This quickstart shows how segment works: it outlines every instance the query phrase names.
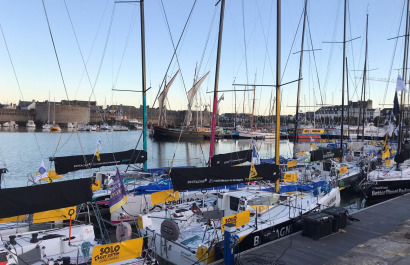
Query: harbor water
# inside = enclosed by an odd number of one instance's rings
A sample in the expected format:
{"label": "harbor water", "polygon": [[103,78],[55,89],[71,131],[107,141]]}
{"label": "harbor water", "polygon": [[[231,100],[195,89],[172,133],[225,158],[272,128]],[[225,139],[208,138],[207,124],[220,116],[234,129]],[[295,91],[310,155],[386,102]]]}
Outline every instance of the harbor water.
{"label": "harbor water", "polygon": [[[136,148],[142,150],[143,146],[142,131],[123,131],[111,132],[107,131],[87,132],[68,131],[67,129],[57,133],[34,130],[30,131],[22,127],[17,129],[10,129],[0,128],[0,167],[5,167],[10,171],[3,177],[2,186],[8,188],[26,186],[29,174],[35,175],[43,160],[47,169],[53,169],[53,165],[49,161],[49,157],[55,157],[89,154],[94,154],[97,148],[99,139],[102,142],[98,153],[106,153],[122,151]],[[147,141],[148,151],[148,168],[170,167],[175,153],[174,166],[204,166],[208,163],[209,151],[209,141],[171,141],[158,141],[148,137]],[[244,140],[222,139],[215,142],[215,154],[219,154],[243,150],[251,149],[251,140]],[[255,141],[261,158],[273,158],[275,154],[275,140],[270,141]],[[88,176],[99,170],[114,170],[113,165],[99,169],[84,170],[64,175],[64,179],[69,179]],[[294,144],[284,139],[280,144],[280,155],[286,157],[290,155]],[[126,165],[122,165],[119,169],[125,169]]]}
{"label": "harbor water", "polygon": [[[1,188],[10,188],[31,185],[28,180],[37,173],[43,159],[47,170],[53,169],[54,165],[49,162],[49,157],[69,156],[95,153],[100,139],[101,143],[99,150],[100,154],[127,150],[136,148],[142,151],[142,131],[123,131],[111,132],[107,131],[85,132],[69,131],[65,129],[61,132],[56,133],[39,130],[29,130],[23,128],[11,129],[0,128],[0,168],[5,167],[10,171],[2,177]],[[175,153],[173,166],[207,166],[209,154],[209,141],[158,141],[149,137],[147,141],[148,151],[148,168],[170,167]],[[215,154],[220,154],[249,149],[251,148],[251,140],[245,139],[220,139],[215,142]],[[364,207],[364,201],[358,193],[344,190],[341,195],[342,205],[352,212]],[[261,158],[273,158],[275,154],[275,140],[259,140],[255,142]],[[61,180],[88,177],[98,170],[114,170],[115,166],[109,166],[98,169],[89,169],[65,174]],[[286,157],[292,156],[293,143],[287,140],[280,140],[280,155]],[[120,170],[125,170],[128,165],[119,165]]]}

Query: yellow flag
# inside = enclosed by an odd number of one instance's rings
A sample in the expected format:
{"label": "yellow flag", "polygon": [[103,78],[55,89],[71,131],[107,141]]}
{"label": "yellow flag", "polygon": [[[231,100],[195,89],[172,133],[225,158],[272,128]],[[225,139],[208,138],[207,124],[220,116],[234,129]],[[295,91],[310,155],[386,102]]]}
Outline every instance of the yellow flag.
{"label": "yellow flag", "polygon": [[391,160],[389,159],[388,158],[385,162],[386,167],[387,166],[390,166],[391,164]]}
{"label": "yellow flag", "polygon": [[251,165],[251,169],[249,177],[249,181],[250,180],[253,178],[257,176],[257,172],[255,167],[253,162]]}
{"label": "yellow flag", "polygon": [[95,155],[97,159],[97,161],[100,161],[100,157],[99,150],[98,147],[95,153]]}
{"label": "yellow flag", "polygon": [[390,157],[390,153],[388,147],[385,152],[384,150],[382,153],[382,159],[384,159]]}

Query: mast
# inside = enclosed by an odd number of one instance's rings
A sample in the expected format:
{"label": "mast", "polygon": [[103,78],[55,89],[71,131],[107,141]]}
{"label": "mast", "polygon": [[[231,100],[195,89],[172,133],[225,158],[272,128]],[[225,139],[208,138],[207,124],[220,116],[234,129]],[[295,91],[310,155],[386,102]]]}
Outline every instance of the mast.
{"label": "mast", "polygon": [[[281,0],[277,0],[277,36],[276,59],[276,123],[275,127],[276,131],[275,140],[275,163],[278,167],[280,163],[279,157],[280,155],[280,147],[279,149],[280,143],[280,87],[281,79],[280,81],[281,75]],[[276,190],[279,193],[279,184],[277,181]]]}
{"label": "mast", "polygon": [[[234,93],[234,106],[235,110],[234,125],[235,130],[236,128],[237,112],[236,99],[236,91]],[[234,90],[236,90],[236,85],[235,87],[234,85]]]}
{"label": "mast", "polygon": [[[146,95],[146,72],[145,51],[145,33],[144,12],[144,0],[140,0],[140,9],[141,31],[141,46],[142,68],[142,78],[143,110],[143,149],[146,153],[147,149],[147,116]],[[145,161],[144,164],[144,171],[147,171],[147,161]]]}
{"label": "mast", "polygon": [[49,90],[49,94],[48,109],[48,117],[47,124],[50,124],[51,121],[50,116],[50,92]]}
{"label": "mast", "polygon": [[[408,56],[408,52],[409,24],[409,10],[410,0],[408,0],[407,3],[406,23],[405,38],[404,52],[403,63],[403,69],[402,76],[404,84],[406,85],[407,81],[407,72]],[[401,103],[400,110],[399,127],[398,148],[398,153],[400,153],[401,152],[403,135],[402,130],[403,114],[404,108],[405,92],[401,90]],[[401,168],[399,163],[397,163],[397,164],[397,169]]]}
{"label": "mast", "polygon": [[343,124],[344,116],[344,91],[345,71],[345,57],[346,31],[346,20],[347,0],[344,0],[344,26],[343,45],[343,62],[342,81],[342,102],[341,121],[341,142],[340,147],[343,151],[343,136],[344,128]]}
{"label": "mast", "polygon": [[348,121],[347,126],[348,126],[347,131],[348,138],[350,139],[350,111],[349,104],[350,106],[349,99],[349,94],[348,71],[347,57],[345,58],[346,64],[346,81],[347,97],[347,102],[348,100],[347,109],[347,117]]}
{"label": "mast", "polygon": [[253,98],[252,113],[251,120],[250,129],[254,128],[253,127],[254,119],[254,112],[255,104],[256,90],[256,86],[254,86],[253,89]]}
{"label": "mast", "polygon": [[[198,117],[199,113],[198,109],[197,107],[196,116],[196,128],[198,128],[198,123],[199,115]],[[197,70],[197,66],[196,64],[194,76],[193,83],[194,85],[196,82]],[[196,102],[198,105],[198,97],[196,94],[195,98],[196,96]]]}
{"label": "mast", "polygon": [[56,105],[55,102],[55,98],[54,96],[54,101],[53,114],[53,126],[55,123],[55,117],[56,119],[55,114],[55,109]]}
{"label": "mast", "polygon": [[304,17],[302,33],[301,48],[300,60],[299,69],[298,85],[297,94],[297,98],[295,124],[295,131],[294,150],[293,155],[295,159],[296,157],[295,149],[297,142],[298,144],[298,131],[299,113],[300,93],[302,74],[303,57],[304,41],[305,27],[307,12],[307,0],[305,0],[304,13]]}
{"label": "mast", "polygon": [[218,99],[218,94],[219,74],[220,60],[220,56],[222,41],[223,24],[224,16],[225,0],[221,0],[220,22],[219,25],[218,45],[217,49],[216,70],[215,77],[214,94],[213,107],[212,120],[211,135],[210,144],[209,163],[209,167],[211,164],[211,160],[214,154],[215,129],[216,125],[216,117],[218,109],[217,103]]}
{"label": "mast", "polygon": [[367,62],[368,44],[368,14],[366,14],[366,33],[365,52],[365,60],[363,78],[363,118],[362,137],[362,143],[364,140],[364,134],[365,120],[365,116],[366,112],[367,104],[365,97],[366,91],[366,87],[367,69]]}
{"label": "mast", "polygon": [[[158,126],[162,126],[163,123],[162,122],[164,114],[163,115],[164,109],[164,105],[166,104],[163,104],[162,109],[160,105],[159,107],[159,115]],[[165,79],[165,83],[164,88],[166,88],[167,84]],[[164,103],[166,101],[166,99],[164,99]],[[158,103],[161,104],[161,102]]]}

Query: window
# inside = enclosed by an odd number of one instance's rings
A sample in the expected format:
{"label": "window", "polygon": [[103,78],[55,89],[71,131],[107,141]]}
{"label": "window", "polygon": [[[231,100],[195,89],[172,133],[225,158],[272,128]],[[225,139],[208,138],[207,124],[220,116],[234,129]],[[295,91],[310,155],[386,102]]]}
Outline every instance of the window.
{"label": "window", "polygon": [[239,198],[235,197],[230,197],[230,210],[235,211],[239,210],[238,209],[239,202]]}

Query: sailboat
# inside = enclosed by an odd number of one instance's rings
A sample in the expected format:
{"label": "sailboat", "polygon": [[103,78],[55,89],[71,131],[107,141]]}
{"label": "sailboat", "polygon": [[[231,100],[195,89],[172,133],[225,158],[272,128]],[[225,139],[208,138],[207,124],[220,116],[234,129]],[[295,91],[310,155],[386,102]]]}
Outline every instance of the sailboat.
{"label": "sailboat", "polygon": [[[129,240],[127,235],[116,233],[123,242],[104,245],[96,238],[94,226],[88,223],[82,223],[77,220],[80,208],[70,205],[81,205],[87,203],[91,200],[91,179],[79,179],[54,183],[18,188],[0,190],[0,197],[9,201],[10,203],[2,206],[2,210],[0,214],[0,264],[31,264],[35,265],[48,264],[89,264],[95,260],[103,260],[108,258],[100,254],[107,248],[111,248],[116,257],[108,264],[151,264],[145,259],[138,258],[142,253],[143,238]],[[119,248],[133,246],[126,257],[120,253]],[[63,224],[67,219],[69,223]],[[107,238],[108,244],[111,239]]]}
{"label": "sailboat", "polygon": [[26,127],[36,127],[36,125],[33,120],[28,120],[27,124],[26,122]]}
{"label": "sailboat", "polygon": [[[394,163],[391,158],[390,149],[387,140],[387,133],[386,135],[386,139],[383,144],[384,148],[382,152],[382,160],[385,164],[376,170],[368,173],[366,181],[362,185],[366,195],[366,203],[370,204],[378,202],[410,192],[410,145],[408,141],[404,139],[403,130],[403,123],[404,101],[407,90],[406,87],[407,81],[407,77],[409,45],[409,24],[410,18],[409,14],[410,8],[410,0],[407,1],[407,6],[404,49],[402,73],[403,79],[399,75],[397,79],[396,91],[395,92],[393,113],[396,115],[399,114],[398,143],[397,153],[394,158]],[[400,106],[399,103],[397,93],[401,91],[401,97]]]}
{"label": "sailboat", "polygon": [[[299,217],[316,209],[338,205],[340,201],[340,194],[339,189],[325,185],[317,191],[312,185],[311,189],[300,193],[297,187],[289,185],[289,192],[280,194],[279,181],[281,177],[279,163],[279,141],[280,111],[279,98],[280,76],[280,65],[277,61],[277,74],[276,153],[276,164],[269,164],[232,167],[212,167],[185,169],[175,169],[170,172],[174,192],[190,189],[207,189],[220,186],[252,182],[257,181],[259,185],[249,185],[244,189],[236,191],[219,192],[217,199],[204,197],[201,201],[197,201],[174,206],[162,211],[143,214],[138,217],[138,226],[143,234],[152,235],[155,245],[155,253],[166,260],[180,265],[197,264],[202,263],[209,264],[222,258],[229,251],[241,252],[291,234],[301,229],[296,224]],[[210,156],[210,166],[215,158],[213,154],[213,144],[215,135],[218,83],[218,73],[225,1],[222,0],[218,44],[216,80],[215,84]],[[233,228],[231,232],[236,240],[231,245],[230,250],[224,248],[223,235],[229,224]],[[280,0],[278,0],[278,32],[280,32]],[[271,183],[275,183],[276,194],[272,189]],[[278,34],[278,47],[280,44],[280,34]],[[280,62],[279,53],[276,59]],[[260,186],[266,187],[263,191]]]}
{"label": "sailboat", "polygon": [[208,71],[202,78],[198,80],[188,92],[188,110],[187,114],[185,118],[185,126],[178,128],[171,128],[164,124],[162,119],[166,110],[165,104],[165,100],[168,93],[169,89],[178,73],[178,71],[171,80],[165,87],[159,97],[159,108],[160,112],[159,125],[157,126],[153,126],[153,137],[160,140],[175,139],[202,139],[209,138],[211,133],[209,129],[202,127],[190,127],[190,123],[192,119],[192,112],[193,100],[201,85],[205,80],[209,73]]}

